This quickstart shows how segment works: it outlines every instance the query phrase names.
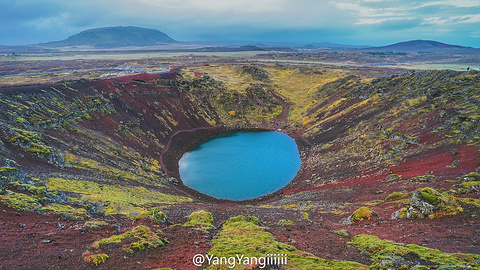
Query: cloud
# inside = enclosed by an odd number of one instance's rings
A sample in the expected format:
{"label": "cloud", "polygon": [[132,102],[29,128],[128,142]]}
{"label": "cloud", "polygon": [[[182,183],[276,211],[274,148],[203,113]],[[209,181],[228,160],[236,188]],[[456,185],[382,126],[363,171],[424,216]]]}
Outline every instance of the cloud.
{"label": "cloud", "polygon": [[[268,0],[184,0],[180,1],[162,0],[89,0],[75,1],[53,0],[4,0],[0,12],[0,44],[22,44],[44,42],[62,39],[86,29],[100,27],[122,25],[133,25],[158,29],[178,40],[190,41],[197,40],[233,40],[307,42],[336,42],[368,44],[399,41],[405,38],[416,38],[422,33],[434,39],[461,41],[470,44],[477,42],[474,38],[480,28],[480,0],[428,0],[424,1],[412,0],[401,1],[397,0]],[[461,31],[463,36],[454,38],[454,31]]]}

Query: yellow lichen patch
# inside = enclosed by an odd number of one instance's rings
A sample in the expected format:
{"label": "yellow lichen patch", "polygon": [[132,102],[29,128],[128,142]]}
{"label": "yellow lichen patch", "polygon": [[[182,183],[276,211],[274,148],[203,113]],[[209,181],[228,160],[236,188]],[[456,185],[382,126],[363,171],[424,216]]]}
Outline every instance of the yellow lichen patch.
{"label": "yellow lichen patch", "polygon": [[214,120],[209,120],[208,122],[211,126],[215,126],[216,125],[216,121]]}
{"label": "yellow lichen patch", "polygon": [[339,99],[333,103],[329,105],[326,109],[327,111],[328,109],[328,111],[338,107],[340,104],[347,100],[346,98],[341,98]]}
{"label": "yellow lichen patch", "polygon": [[419,96],[421,97],[406,100],[404,103],[405,106],[413,107],[423,103],[427,100],[427,97],[425,96]]}

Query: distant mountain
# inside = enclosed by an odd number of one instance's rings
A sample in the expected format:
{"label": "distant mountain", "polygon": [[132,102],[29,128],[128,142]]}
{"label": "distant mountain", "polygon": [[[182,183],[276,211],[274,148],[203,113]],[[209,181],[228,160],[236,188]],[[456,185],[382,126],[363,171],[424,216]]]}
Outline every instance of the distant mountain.
{"label": "distant mountain", "polygon": [[471,47],[467,47],[456,45],[452,45],[435,41],[427,40],[414,40],[410,41],[402,42],[386,46],[378,47],[374,47],[362,49],[362,51],[393,52],[391,51],[402,52],[435,52],[446,51],[444,52],[451,51],[463,51],[478,50]]}
{"label": "distant mountain", "polygon": [[245,46],[235,47],[205,47],[192,50],[188,50],[186,51],[205,52],[231,52],[250,51],[264,51],[266,50],[255,45],[243,45]]}
{"label": "distant mountain", "polygon": [[120,27],[109,27],[86,30],[60,41],[38,44],[47,47],[69,47],[84,46],[96,48],[114,48],[134,46],[151,46],[175,43],[176,41],[164,33],[154,29],[150,29],[130,26],[124,27],[118,26]]}
{"label": "distant mountain", "polygon": [[348,45],[333,43],[327,42],[324,42],[320,43],[313,43],[302,46],[300,49],[345,49],[364,48],[368,48],[371,46],[359,45]]}

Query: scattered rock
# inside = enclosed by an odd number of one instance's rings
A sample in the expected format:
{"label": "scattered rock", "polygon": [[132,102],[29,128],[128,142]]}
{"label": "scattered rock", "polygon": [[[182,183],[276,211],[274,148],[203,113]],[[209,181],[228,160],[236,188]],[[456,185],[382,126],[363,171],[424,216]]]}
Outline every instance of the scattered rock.
{"label": "scattered rock", "polygon": [[436,177],[430,174],[425,174],[427,175],[418,176],[411,178],[412,181],[421,182],[433,182],[435,178]]}
{"label": "scattered rock", "polygon": [[428,217],[430,218],[453,215],[464,211],[458,199],[450,195],[442,194],[435,190],[430,188],[422,188],[415,191],[407,206],[393,213],[390,219],[404,218],[408,219],[415,218],[423,218]]}
{"label": "scattered rock", "polygon": [[413,267],[422,265],[423,266],[432,266],[439,265],[438,263],[423,259],[415,252],[410,252],[402,256],[395,254],[390,255],[392,256],[387,256],[379,263],[382,269],[400,269],[408,267]]}
{"label": "scattered rock", "polygon": [[167,225],[172,224],[170,220],[167,216],[163,211],[160,211],[156,209],[155,208],[152,212],[152,214],[151,218],[161,224],[165,224]]}
{"label": "scattered rock", "polygon": [[471,172],[471,173],[463,175],[463,176],[456,178],[456,181],[459,182],[478,181],[480,180],[480,174],[479,174],[475,172]]}

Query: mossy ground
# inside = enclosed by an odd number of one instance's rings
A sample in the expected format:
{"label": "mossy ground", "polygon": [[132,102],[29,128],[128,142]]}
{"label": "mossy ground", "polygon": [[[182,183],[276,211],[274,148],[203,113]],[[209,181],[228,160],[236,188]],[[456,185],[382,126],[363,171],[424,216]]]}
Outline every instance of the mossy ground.
{"label": "mossy ground", "polygon": [[433,265],[429,262],[434,262],[435,267],[444,266],[452,267],[456,269],[462,267],[478,267],[478,260],[480,259],[480,255],[474,254],[458,254],[444,253],[436,249],[432,249],[412,244],[407,245],[396,243],[392,241],[384,240],[372,235],[366,235],[362,234],[354,237],[349,243],[366,252],[371,256],[373,262],[372,269],[390,269],[391,267],[395,267],[399,269],[408,269],[418,263],[418,261],[410,262],[408,260],[398,260],[395,262],[395,257],[416,257],[416,255],[423,260],[427,267]]}
{"label": "mossy ground", "polygon": [[[450,195],[446,193],[440,193],[434,189],[430,188],[421,188],[414,192],[416,197],[415,202],[412,202],[413,198],[408,200],[403,203],[410,205],[406,208],[402,208],[399,213],[398,218],[407,218],[409,215],[411,219],[412,218],[422,217],[426,216],[430,218],[438,218],[446,216],[456,215],[463,212],[462,201],[454,196]],[[418,202],[419,200],[428,203],[424,204]]]}
{"label": "mossy ground", "polygon": [[408,196],[408,194],[401,192],[394,192],[390,194],[384,199],[386,200],[390,200],[400,198],[407,198]]}
{"label": "mossy ground", "polygon": [[84,256],[84,260],[85,262],[96,266],[101,264],[105,262],[109,259],[109,256],[106,254],[101,253],[103,254],[92,254],[86,255]]}
{"label": "mossy ground", "polygon": [[[297,250],[296,248],[290,245],[279,242],[269,233],[263,228],[253,222],[250,218],[243,216],[239,216],[229,219],[224,222],[222,226],[222,231],[212,240],[213,246],[208,253],[217,257],[235,257],[238,253],[250,258],[255,257],[263,257],[269,254],[286,254],[287,260],[286,269],[367,269],[366,266],[356,262],[340,261],[332,261],[319,258],[311,254]],[[212,265],[207,269],[224,269],[226,266]],[[236,269],[248,269],[246,265],[237,265]]]}
{"label": "mossy ground", "polygon": [[58,190],[72,192],[77,194],[79,200],[87,202],[90,201],[104,204],[105,215],[122,214],[133,218],[143,213],[156,204],[167,204],[184,203],[192,200],[189,198],[171,195],[166,194],[147,189],[143,187],[127,187],[103,184],[98,184],[94,182],[84,181],[78,181],[55,178],[51,178],[47,180],[47,187]]}
{"label": "mossy ground", "polygon": [[365,220],[369,220],[377,215],[375,212],[367,207],[360,207],[360,208],[353,212],[351,219],[352,222],[359,222]]}
{"label": "mossy ground", "polygon": [[210,229],[215,228],[213,225],[213,221],[214,221],[213,217],[211,213],[203,210],[199,210],[201,211],[194,212],[189,215],[188,220],[183,226],[191,227],[196,226],[198,226],[204,229]]}
{"label": "mossy ground", "polygon": [[103,245],[114,244],[120,244],[125,239],[133,238],[139,240],[123,246],[124,251],[131,253],[145,250],[150,248],[154,248],[165,245],[168,242],[158,236],[164,233],[160,230],[156,231],[157,232],[152,232],[149,227],[141,225],[133,228],[130,232],[127,232],[119,235],[115,235],[108,238],[105,238],[95,242],[91,246],[91,248],[96,249],[100,249]]}
{"label": "mossy ground", "polygon": [[42,212],[43,211],[59,214],[64,214],[75,219],[84,219],[87,214],[87,211],[83,208],[75,208],[69,205],[56,204],[52,204],[41,208]]}

